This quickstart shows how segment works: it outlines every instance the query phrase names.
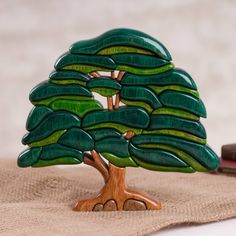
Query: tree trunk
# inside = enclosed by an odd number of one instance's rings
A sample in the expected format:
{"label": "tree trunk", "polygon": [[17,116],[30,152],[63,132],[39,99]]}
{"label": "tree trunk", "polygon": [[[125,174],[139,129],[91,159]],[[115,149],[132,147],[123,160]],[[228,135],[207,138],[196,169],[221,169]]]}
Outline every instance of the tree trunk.
{"label": "tree trunk", "polygon": [[152,198],[145,193],[140,192],[136,190],[131,189],[126,186],[125,179],[125,168],[120,168],[113,165],[109,163],[109,177],[104,186],[101,190],[99,194],[94,198],[90,199],[81,200],[77,202],[74,208],[75,211],[99,211],[132,210],[157,210],[161,208],[161,206],[158,200]]}

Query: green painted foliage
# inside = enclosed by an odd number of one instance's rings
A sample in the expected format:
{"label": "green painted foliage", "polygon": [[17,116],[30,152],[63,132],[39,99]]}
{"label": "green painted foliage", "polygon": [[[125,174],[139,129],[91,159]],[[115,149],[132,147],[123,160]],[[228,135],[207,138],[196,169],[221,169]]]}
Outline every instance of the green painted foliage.
{"label": "green painted foliage", "polygon": [[196,90],[197,88],[195,83],[192,78],[188,73],[181,69],[177,69],[170,70],[166,72],[158,74],[150,75],[136,75],[128,73],[125,74],[122,79],[121,82],[122,85],[156,85],[160,86],[173,85],[178,85],[186,87],[192,89]]}
{"label": "green painted foliage", "polygon": [[88,130],[88,132],[92,137],[95,141],[100,140],[104,138],[115,137],[120,137],[121,135],[122,134],[117,131],[117,130],[109,128],[102,128],[98,129]]}
{"label": "green painted foliage", "polygon": [[179,92],[171,91],[165,91],[167,92],[163,92],[159,97],[160,100],[163,105],[169,107],[182,109],[192,113],[201,117],[206,117],[206,110],[204,105],[201,99],[199,99],[190,95]]}
{"label": "green painted foliage", "polygon": [[109,153],[101,153],[104,158],[114,165],[115,165],[119,167],[138,167],[137,163],[130,157],[120,157],[116,155]]}
{"label": "green painted foliage", "polygon": [[135,156],[134,157],[144,162],[149,163],[153,165],[165,166],[174,167],[188,167],[188,165],[172,153],[157,149],[147,148],[140,148],[135,146],[131,143],[129,148],[131,156],[131,157]]}
{"label": "green painted foliage", "polygon": [[162,106],[157,96],[149,89],[144,87],[138,86],[123,86],[123,87],[120,94],[121,98],[125,99],[126,100],[140,101],[148,103],[149,105],[155,109],[156,109]]}
{"label": "green painted foliage", "polygon": [[84,74],[78,72],[72,71],[53,71],[49,76],[50,79],[57,80],[76,80],[86,82],[90,80],[90,77]]}
{"label": "green painted foliage", "polygon": [[121,85],[115,80],[109,79],[111,78],[104,77],[100,77],[95,79],[90,80],[87,84],[87,88],[91,91],[96,92],[103,96],[112,96],[117,93],[121,90]]}
{"label": "green painted foliage", "polygon": [[31,148],[24,151],[20,154],[18,158],[17,163],[19,167],[27,167],[31,166],[37,162],[40,156],[42,149],[42,147],[38,147],[40,148]]}
{"label": "green painted foliage", "polygon": [[67,146],[72,148],[77,149],[81,151],[90,151],[94,149],[94,141],[92,137],[85,131],[79,128],[72,128],[62,135],[58,141],[59,144]]}
{"label": "green painted foliage", "polygon": [[95,145],[95,150],[100,153],[110,153],[116,155],[120,157],[128,157],[129,155],[128,147],[129,143],[130,142],[126,139],[121,137],[108,137],[110,138],[105,138],[96,142]]}
{"label": "green painted foliage", "polygon": [[167,107],[162,107],[157,109],[152,112],[152,115],[167,115],[177,117],[184,118],[186,119],[198,121],[200,118],[199,116],[195,115],[190,112],[189,112],[179,109]]}
{"label": "green painted foliage", "polygon": [[112,78],[106,77],[98,77],[100,78],[92,79],[87,83],[87,88],[91,89],[92,88],[110,88],[116,90],[121,90],[121,85],[115,80],[110,79]]}
{"label": "green painted foliage", "polygon": [[171,60],[171,56],[167,49],[159,41],[148,35],[142,32],[136,30],[130,29],[120,28],[122,29],[115,29],[108,31],[101,35],[95,38],[87,40],[80,41],[73,44],[70,49],[70,53],[94,54],[99,53],[102,49],[107,48],[113,46],[128,46],[135,47],[149,51],[155,53],[159,57],[169,61]]}
{"label": "green painted foliage", "polygon": [[109,69],[113,69],[113,71],[116,67],[116,65],[115,63],[110,57],[104,56],[94,56],[92,55],[88,57],[89,56],[83,55],[78,55],[67,53],[65,53],[56,61],[55,66],[54,66],[56,70],[62,70],[64,67],[72,65],[88,65],[102,67]]}
{"label": "green painted foliage", "polygon": [[150,51],[136,47],[130,46],[112,46],[100,50],[97,54],[98,55],[112,55],[124,53],[131,53],[135,54],[136,53],[146,55],[156,55]]}
{"label": "green painted foliage", "polygon": [[184,131],[202,138],[206,138],[206,132],[204,128],[201,123],[197,121],[193,121],[186,119],[176,117],[172,116],[164,115],[151,115],[150,119],[150,123],[148,129],[146,130],[153,130],[168,129],[172,129],[177,130]]}
{"label": "green painted foliage", "polygon": [[32,167],[45,167],[55,165],[68,165],[79,164],[82,162],[78,159],[73,157],[58,157],[60,158],[55,157],[54,159],[50,160],[43,160],[39,159],[37,163],[33,164]]}
{"label": "green painted foliage", "polygon": [[49,106],[54,110],[62,110],[71,112],[80,117],[82,117],[87,113],[92,111],[103,110],[103,106],[96,100],[92,100],[88,101],[87,100],[83,101],[79,101],[66,99],[59,99],[52,102],[51,102]]}
{"label": "green painted foliage", "polygon": [[80,151],[57,144],[52,144],[44,147],[30,148],[20,154],[18,158],[18,166],[23,167],[27,167],[31,166],[36,167],[53,165],[64,164],[79,164],[81,163],[83,159],[83,155]]}
{"label": "green painted foliage", "polygon": [[81,151],[58,144],[51,144],[44,147],[43,147],[40,155],[40,159],[43,160],[52,160],[56,158],[63,157],[71,157],[76,158],[81,162],[83,159],[83,155]]}
{"label": "green painted foliage", "polygon": [[167,65],[168,63],[169,65],[169,61],[164,60],[157,57],[147,55],[133,54],[114,54],[116,55],[112,55],[111,57],[117,65],[124,65],[141,68],[155,68]]}
{"label": "green painted foliage", "polygon": [[[49,81],[45,81],[36,86],[30,93],[30,101],[36,106],[30,113],[27,120],[26,128],[29,132],[23,137],[22,143],[31,147],[19,155],[18,162],[19,167],[38,167],[63,164],[78,164],[82,162],[85,153],[95,150],[111,163],[120,167],[141,167],[152,170],[165,171],[176,171],[190,173],[197,171],[207,171],[215,169],[219,164],[219,158],[206,143],[206,131],[199,121],[200,117],[206,117],[206,109],[199,96],[195,82],[189,74],[181,69],[175,68],[168,51],[160,42],[148,35],[139,31],[128,29],[116,29],[107,32],[96,38],[80,41],[72,45],[69,51],[62,55],[55,63],[55,70],[49,76]],[[108,106],[109,110],[105,109],[94,97],[92,92],[107,97],[113,97],[113,106]],[[126,72],[121,79],[105,75],[103,72],[113,72],[116,76],[118,71]],[[129,139],[124,134],[129,131],[133,131],[134,136]],[[90,72],[100,72],[101,76],[96,75]],[[123,102],[126,106],[122,107]]]}
{"label": "green painted foliage", "polygon": [[145,128],[148,126],[149,122],[149,117],[146,111],[140,108],[130,107],[122,107],[117,110],[107,111],[109,110],[91,112],[86,115],[85,116],[82,122],[82,127],[84,128],[98,124],[110,122],[118,123],[127,125],[128,126],[136,128]]}
{"label": "green painted foliage", "polygon": [[29,97],[31,102],[35,102],[50,98],[53,98],[57,96],[64,96],[68,95],[79,96],[92,97],[92,95],[90,91],[84,87],[79,85],[59,85],[51,83],[47,81],[44,81],[35,87],[31,92]]}
{"label": "green painted foliage", "polygon": [[217,156],[212,150],[209,146],[196,143],[192,142],[182,139],[174,137],[162,135],[138,135],[134,137],[133,137],[131,143],[132,141],[132,144],[138,147],[145,144],[151,145],[151,148],[157,148],[159,147],[154,145],[157,145],[162,144],[177,148],[180,150],[184,151],[190,155],[198,162],[208,170],[212,170],[216,168],[219,164],[219,160]]}
{"label": "green painted foliage", "polygon": [[23,137],[22,142],[24,144],[29,144],[46,138],[54,132],[58,130],[64,129],[68,129],[72,127],[80,127],[81,123],[80,119],[76,116],[68,112],[60,111],[56,111],[47,116],[36,128],[29,133],[28,133]]}
{"label": "green painted foliage", "polygon": [[46,106],[35,106],[31,111],[28,116],[26,124],[26,129],[29,131],[33,130],[38,125],[41,123],[44,118],[53,112],[53,110],[52,110]]}

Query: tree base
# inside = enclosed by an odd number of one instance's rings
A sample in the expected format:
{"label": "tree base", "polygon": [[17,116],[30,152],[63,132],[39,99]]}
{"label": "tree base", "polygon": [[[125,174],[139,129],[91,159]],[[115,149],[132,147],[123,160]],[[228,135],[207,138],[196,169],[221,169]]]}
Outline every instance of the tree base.
{"label": "tree base", "polygon": [[125,168],[119,168],[114,166],[110,164],[109,169],[110,176],[105,185],[100,192],[95,198],[87,199],[78,201],[75,206],[73,210],[78,211],[114,211],[118,210],[119,211],[124,210],[128,211],[145,210],[160,210],[161,206],[160,202],[156,199],[149,196],[145,193],[140,192],[126,187],[125,182]]}

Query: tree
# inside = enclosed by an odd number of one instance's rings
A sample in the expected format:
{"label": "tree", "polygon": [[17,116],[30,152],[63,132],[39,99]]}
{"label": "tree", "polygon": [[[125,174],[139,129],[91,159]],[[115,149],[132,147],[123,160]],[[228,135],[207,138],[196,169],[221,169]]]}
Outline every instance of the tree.
{"label": "tree", "polygon": [[[20,154],[18,161],[19,167],[38,167],[63,164],[77,164],[84,163],[96,168],[103,176],[105,184],[101,192],[96,198],[79,201],[74,208],[82,211],[101,210],[160,209],[160,203],[146,194],[127,188],[125,182],[125,167],[142,167],[150,170],[163,171],[174,171],[190,173],[197,171],[203,172],[215,169],[219,163],[218,157],[206,143],[206,132],[199,119],[206,116],[206,110],[199,96],[196,85],[190,75],[182,69],[175,68],[169,52],[160,42],[148,35],[141,32],[129,29],[113,29],[96,38],[77,42],[71,46],[69,50],[56,61],[54,70],[50,75],[48,80],[37,85],[30,93],[30,100],[35,107],[31,111],[27,120],[26,128],[29,132],[23,137],[23,144],[29,145],[29,149]],[[107,108],[94,98],[93,93],[97,93],[107,98]]]}

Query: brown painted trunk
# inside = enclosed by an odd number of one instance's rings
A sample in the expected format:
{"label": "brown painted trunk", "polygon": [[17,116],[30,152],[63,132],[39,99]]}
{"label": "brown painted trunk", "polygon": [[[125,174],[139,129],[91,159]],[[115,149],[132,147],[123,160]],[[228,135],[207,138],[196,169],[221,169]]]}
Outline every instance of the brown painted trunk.
{"label": "brown painted trunk", "polygon": [[109,177],[106,182],[104,187],[103,187],[98,195],[94,198],[89,199],[81,200],[77,202],[74,208],[75,211],[99,211],[132,210],[157,210],[161,208],[161,206],[158,200],[150,197],[148,194],[144,193],[138,191],[127,187],[125,181],[125,168],[120,168],[113,165],[109,163]]}

